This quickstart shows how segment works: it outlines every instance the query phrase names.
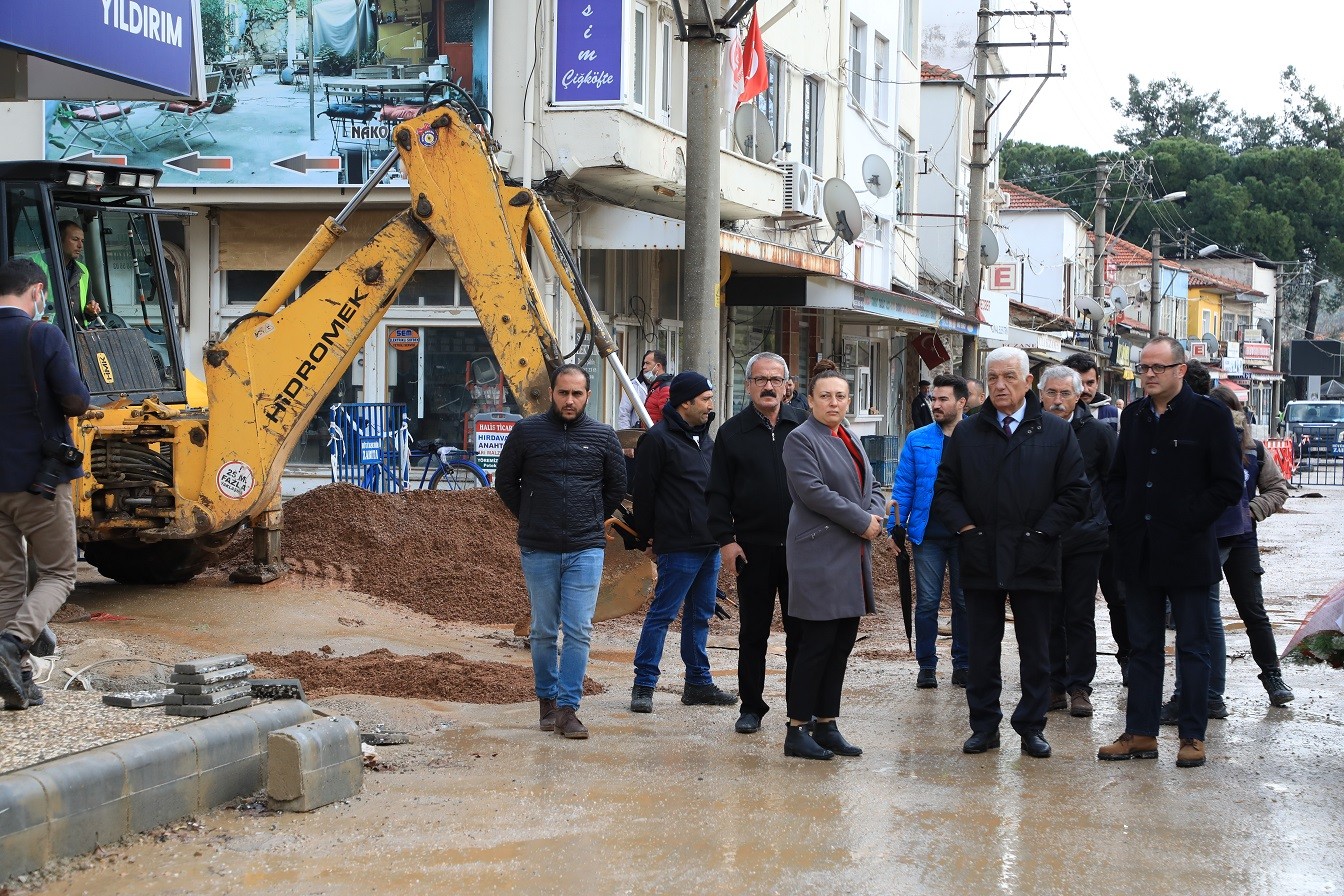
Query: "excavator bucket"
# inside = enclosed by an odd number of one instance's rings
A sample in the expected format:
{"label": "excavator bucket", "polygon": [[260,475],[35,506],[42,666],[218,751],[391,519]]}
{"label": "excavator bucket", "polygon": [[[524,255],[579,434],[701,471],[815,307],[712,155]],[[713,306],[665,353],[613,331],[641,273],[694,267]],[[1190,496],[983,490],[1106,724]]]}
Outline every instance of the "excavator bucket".
{"label": "excavator bucket", "polygon": [[[594,623],[620,617],[637,611],[652,597],[656,578],[656,566],[641,554],[638,561],[629,568],[603,583],[599,591],[594,617]],[[629,564],[628,553],[620,541],[608,541],[604,568],[612,569]]]}

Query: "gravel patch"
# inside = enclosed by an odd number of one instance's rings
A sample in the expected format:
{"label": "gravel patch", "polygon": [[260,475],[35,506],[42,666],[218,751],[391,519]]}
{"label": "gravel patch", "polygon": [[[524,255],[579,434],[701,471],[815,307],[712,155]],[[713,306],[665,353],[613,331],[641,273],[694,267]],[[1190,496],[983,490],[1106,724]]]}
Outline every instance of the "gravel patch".
{"label": "gravel patch", "polygon": [[162,707],[131,709],[111,707],[102,704],[102,693],[44,688],[45,704],[25,710],[0,712],[0,742],[5,746],[0,752],[0,773],[13,771],[63,756],[148,733],[177,726],[191,720],[166,716]]}

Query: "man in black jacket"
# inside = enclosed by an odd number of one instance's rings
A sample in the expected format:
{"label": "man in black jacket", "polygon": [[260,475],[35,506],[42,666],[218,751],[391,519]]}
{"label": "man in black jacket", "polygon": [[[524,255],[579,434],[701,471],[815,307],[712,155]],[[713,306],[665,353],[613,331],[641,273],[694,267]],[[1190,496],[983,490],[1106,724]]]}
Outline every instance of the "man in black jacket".
{"label": "man in black jacket", "polygon": [[928,425],[933,422],[933,417],[929,391],[931,383],[927,380],[920,379],[918,383],[917,392],[913,399],[911,411],[912,430]]}
{"label": "man in black jacket", "polygon": [[1067,366],[1048,367],[1041,375],[1041,397],[1046,410],[1069,423],[1080,447],[1090,491],[1089,507],[1084,517],[1062,536],[1061,590],[1052,604],[1050,641],[1051,675],[1051,710],[1068,708],[1073,717],[1089,717],[1093,712],[1090,696],[1096,671],[1095,604],[1101,558],[1109,543],[1109,526],[1106,514],[1103,487],[1115,450],[1116,432],[1093,417],[1087,404],[1080,400],[1085,388],[1077,371]]}
{"label": "man in black jacket", "polygon": [[[589,652],[590,636],[604,559],[604,523],[625,496],[625,465],[614,429],[587,416],[585,410],[590,393],[589,375],[583,368],[569,363],[551,373],[551,410],[523,419],[512,429],[499,456],[494,483],[499,496],[519,522],[517,538],[531,606],[530,642],[536,691],[540,705],[540,728],[573,739],[587,738],[588,732],[577,717]],[[563,646],[557,655],[557,635],[563,629]]]}
{"label": "man in black jacket", "polygon": [[[73,445],[67,418],[84,413],[90,399],[65,338],[57,327],[40,320],[47,307],[46,276],[41,267],[27,258],[15,258],[0,266],[0,430],[5,436],[0,442],[0,695],[6,710],[23,710],[45,701],[31,674],[30,654],[53,616],[74,588],[77,562],[76,531],[70,481],[83,475],[82,466],[64,464],[48,450],[53,444]],[[32,588],[28,588],[28,555],[32,556],[39,577]]]}
{"label": "man in black jacket", "polygon": [[967,611],[969,663],[967,697],[972,735],[962,746],[965,753],[980,753],[999,746],[1001,677],[1000,662],[1005,597],[1011,601],[1020,656],[1022,696],[1012,716],[1012,725],[1022,738],[1022,752],[1037,758],[1047,758],[1052,750],[1043,735],[1050,692],[1048,636],[1052,595],[1060,590],[1061,537],[1084,513],[1089,495],[1080,450],[1068,423],[1042,411],[1040,402],[1032,392],[1026,353],[1006,346],[990,353],[987,359],[988,400],[979,413],[956,428],[944,450],[935,487],[933,511],[958,538],[960,570]]}
{"label": "man in black jacket", "polygon": [[1213,525],[1225,509],[1240,500],[1244,476],[1231,414],[1222,404],[1197,394],[1183,380],[1187,366],[1183,347],[1171,337],[1157,337],[1145,345],[1136,368],[1146,396],[1123,410],[1117,453],[1105,486],[1108,512],[1124,562],[1120,574],[1125,583],[1131,643],[1130,678],[1125,731],[1117,741],[1098,750],[1098,759],[1156,758],[1165,650],[1165,604],[1169,600],[1176,627],[1176,648],[1181,659],[1182,689],[1180,706],[1178,768],[1204,765],[1210,666],[1208,605],[1210,588],[1220,580],[1219,553]]}
{"label": "man in black jacket", "polygon": [[640,440],[636,453],[636,472],[632,489],[634,526],[649,557],[657,562],[658,575],[653,601],[645,617],[634,658],[635,674],[630,711],[650,713],[668,626],[682,607],[681,654],[687,673],[681,702],[687,705],[735,705],[736,697],[717,688],[711,677],[707,651],[708,626],[714,610],[720,562],[719,547],[709,531],[706,495],[713,444],[708,427],[713,418],[713,389],[705,377],[695,371],[683,371],[672,380],[663,418]]}
{"label": "man in black jacket", "polygon": [[768,642],[777,592],[785,627],[786,655],[791,657],[793,648],[788,611],[788,579],[784,545],[791,502],[781,453],[785,439],[806,417],[784,403],[785,384],[789,381],[787,363],[777,354],[765,352],[753,356],[747,364],[746,392],[751,404],[720,427],[713,450],[708,496],[710,533],[720,546],[721,564],[737,571],[739,614],[738,684],[742,710],[734,728],[739,733],[756,733],[769,707],[763,697]]}

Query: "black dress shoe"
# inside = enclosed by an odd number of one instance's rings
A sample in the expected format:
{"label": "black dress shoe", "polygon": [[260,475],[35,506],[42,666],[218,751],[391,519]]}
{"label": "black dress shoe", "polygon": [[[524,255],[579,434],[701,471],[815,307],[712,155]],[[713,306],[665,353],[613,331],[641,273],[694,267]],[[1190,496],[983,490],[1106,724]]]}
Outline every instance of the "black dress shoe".
{"label": "black dress shoe", "polygon": [[1030,733],[1022,736],[1022,744],[1021,749],[1023,753],[1034,758],[1047,758],[1051,756],[1051,747],[1041,733]]}
{"label": "black dress shoe", "polygon": [[784,756],[821,760],[831,760],[835,754],[830,750],[820,746],[802,726],[788,725],[784,749]]}
{"label": "black dress shoe", "polygon": [[928,689],[937,688],[938,684],[935,670],[931,668],[920,668],[917,677],[916,687],[920,689]]}
{"label": "black dress shoe", "polygon": [[971,754],[983,753],[990,749],[997,749],[1000,745],[999,731],[995,729],[990,731],[975,733],[964,742],[962,749],[964,753]]}
{"label": "black dress shoe", "polygon": [[818,721],[814,723],[813,736],[814,741],[822,747],[838,755],[854,757],[862,754],[863,750],[859,747],[849,742],[838,730],[837,723],[833,720],[828,722],[822,722]]}
{"label": "black dress shoe", "polygon": [[968,671],[965,667],[958,669],[954,669],[951,678],[951,683],[954,687],[963,688],[967,688],[968,675]]}
{"label": "black dress shoe", "polygon": [[748,734],[757,732],[761,724],[761,716],[748,712],[742,712],[735,724],[735,732],[743,734]]}

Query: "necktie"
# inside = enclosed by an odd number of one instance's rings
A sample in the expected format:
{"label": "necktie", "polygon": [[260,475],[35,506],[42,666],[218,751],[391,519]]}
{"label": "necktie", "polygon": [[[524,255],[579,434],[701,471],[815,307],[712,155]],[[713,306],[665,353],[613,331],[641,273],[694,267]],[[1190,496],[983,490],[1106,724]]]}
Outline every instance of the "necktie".
{"label": "necktie", "polygon": [[1002,428],[1005,436],[1012,437],[1014,419],[1011,417],[1005,417],[1002,422]]}

